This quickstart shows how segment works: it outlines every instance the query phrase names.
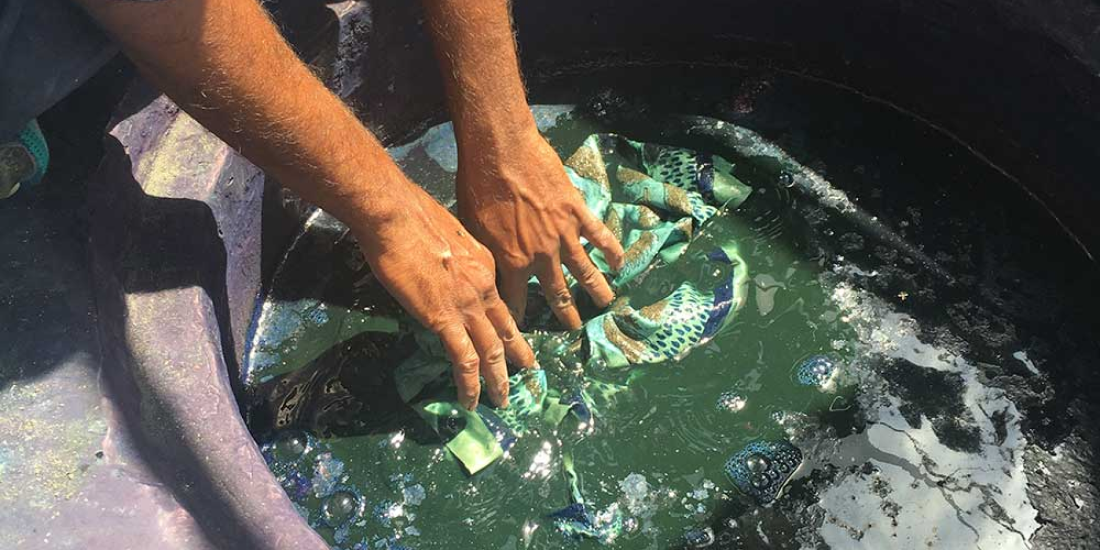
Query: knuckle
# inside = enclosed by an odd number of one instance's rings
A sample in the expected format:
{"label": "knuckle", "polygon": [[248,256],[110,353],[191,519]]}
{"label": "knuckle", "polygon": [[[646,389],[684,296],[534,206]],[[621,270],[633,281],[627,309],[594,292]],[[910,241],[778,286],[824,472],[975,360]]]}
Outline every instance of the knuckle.
{"label": "knuckle", "polygon": [[431,331],[441,336],[445,336],[448,331],[453,329],[456,325],[461,327],[461,323],[458,321],[458,317],[450,311],[446,311],[423,319],[423,325]]}
{"label": "knuckle", "polygon": [[553,246],[547,246],[532,254],[533,265],[549,266],[556,265],[558,258],[557,254],[559,249]]}
{"label": "knuckle", "polygon": [[467,291],[457,293],[454,299],[457,307],[464,315],[468,315],[473,311],[480,309],[480,298],[477,292],[471,292]]}
{"label": "knuckle", "polygon": [[471,349],[462,353],[457,360],[458,367],[463,373],[477,372],[480,364],[480,360],[479,357],[475,351]]}
{"label": "knuckle", "polygon": [[532,263],[532,258],[528,255],[517,252],[511,251],[509,252],[505,252],[499,255],[499,263],[501,267],[515,271],[527,268]]}
{"label": "knuckle", "polygon": [[502,363],[505,359],[505,351],[502,345],[496,344],[484,353],[484,362],[491,365]]}
{"label": "knuckle", "polygon": [[496,282],[495,277],[481,277],[476,283],[475,288],[480,298],[483,300],[493,299],[497,297]]}
{"label": "knuckle", "polygon": [[509,316],[505,326],[498,331],[498,335],[503,343],[508,344],[512,343],[518,336],[518,331],[514,321]]}
{"label": "knuckle", "polygon": [[590,276],[595,273],[598,273],[598,270],[592,262],[584,249],[572,251],[569,266],[570,269],[576,277]]}
{"label": "knuckle", "polygon": [[480,391],[479,383],[475,380],[460,385],[457,392],[461,401],[472,401],[479,395]]}
{"label": "knuckle", "polygon": [[585,286],[590,287],[599,285],[604,282],[602,274],[593,266],[590,265],[582,268],[578,278]]}
{"label": "knuckle", "polygon": [[572,296],[568,288],[563,286],[554,290],[551,294],[551,304],[554,306],[559,308],[570,307],[573,301]]}
{"label": "knuckle", "polygon": [[483,289],[481,295],[481,300],[483,305],[486,310],[493,308],[499,303],[501,299],[495,286],[490,286],[490,287]]}
{"label": "knuckle", "polygon": [[606,227],[602,220],[585,207],[584,211],[581,215],[582,223],[584,227],[595,233],[600,233],[602,229],[606,229]]}

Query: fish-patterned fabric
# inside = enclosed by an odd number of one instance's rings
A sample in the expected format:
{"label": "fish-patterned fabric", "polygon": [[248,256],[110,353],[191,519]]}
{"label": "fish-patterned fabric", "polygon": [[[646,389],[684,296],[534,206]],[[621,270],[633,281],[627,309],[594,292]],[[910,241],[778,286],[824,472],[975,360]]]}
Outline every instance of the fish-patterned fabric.
{"label": "fish-patterned fabric", "polygon": [[[715,214],[738,207],[752,192],[732,174],[733,166],[723,158],[676,147],[636,142],[614,134],[594,134],[565,160],[566,172],[592,212],[601,218],[622,244],[627,256],[624,267],[612,274],[600,252],[586,243],[595,264],[607,274],[618,297],[610,307],[591,316],[578,331],[557,330],[548,309],[533,307],[526,326],[537,328],[525,334],[542,365],[557,365],[556,373],[565,372],[565,365],[583,366],[569,383],[552,387],[544,370],[527,370],[512,375],[508,409],[495,409],[483,404],[468,412],[456,402],[450,366],[437,339],[421,329],[415,334],[415,347],[393,373],[397,397],[409,405],[469,474],[475,474],[499,460],[534,423],[591,427],[628,387],[632,376],[644,372],[644,366],[678,361],[708,341],[732,320],[745,299],[748,269],[735,243],[705,237],[711,224],[731,223],[731,216]],[[363,382],[341,380],[346,374],[321,372],[309,374],[290,373],[271,393],[279,404],[272,413],[274,428],[295,424],[301,401],[321,399],[310,407],[331,417],[336,426],[353,425],[356,417],[384,408],[385,403],[363,403],[347,398],[346,384]],[[299,467],[281,465],[279,456],[299,456],[301,448],[313,448],[317,441],[305,435],[293,440],[277,439],[263,447],[291,497],[300,493],[304,502],[320,502],[319,524],[339,531],[342,518],[363,501],[353,487],[323,486],[326,476],[297,474]],[[622,517],[598,517],[587,508],[569,450],[564,451],[562,461],[572,500],[550,515],[564,534],[608,541],[622,530]],[[656,297],[647,280],[664,280],[668,291]],[[540,292],[536,281],[531,280],[531,294]],[[568,276],[576,296],[583,294]],[[716,230],[713,235],[729,235],[733,232]]]}
{"label": "fish-patterned fabric", "polygon": [[[721,208],[737,208],[752,192],[731,173],[733,166],[722,158],[673,147],[640,143],[612,134],[591,135],[565,162],[567,174],[591,210],[606,223],[622,244],[626,253],[625,266],[612,276],[599,251],[589,247],[593,260],[610,276],[619,298],[604,312],[589,319],[578,332],[540,331],[528,334],[542,363],[565,357],[580,358],[586,366],[584,379],[572,388],[550,388],[542,371],[522,372],[512,376],[508,410],[495,410],[480,404],[474,412],[465,411],[456,403],[448,365],[438,346],[424,346],[424,353],[399,366],[397,376],[401,394],[446,441],[446,447],[472,475],[504,455],[533,419],[557,424],[568,416],[585,426],[626,387],[599,379],[599,371],[675,361],[711,339],[731,319],[744,301],[748,270],[734,242],[708,243],[692,240],[709,222],[722,223],[724,218],[715,216]],[[606,540],[615,536],[621,526],[614,518],[600,522],[585,507],[568,454],[564,466],[574,502],[553,515],[560,529],[568,534]],[[712,264],[714,268],[690,270],[704,275],[680,277],[680,283],[667,296],[651,302],[632,291],[645,273],[662,269],[675,269],[680,262],[696,265]],[[439,427],[449,423],[463,428],[453,433]]]}
{"label": "fish-patterned fabric", "polygon": [[[588,206],[620,240],[626,253],[625,265],[614,277],[612,285],[621,297],[604,312],[588,320],[581,330],[570,333],[541,332],[526,335],[534,342],[538,355],[560,356],[581,351],[593,374],[601,368],[618,368],[664,362],[680,358],[707,341],[730,320],[744,300],[747,268],[734,243],[723,243],[708,249],[692,246],[692,236],[713,218],[720,208],[736,208],[752,191],[731,174],[732,165],[722,158],[673,147],[641,143],[614,134],[594,134],[565,161],[566,172]],[[571,411],[582,419],[591,414],[593,402],[608,399],[615,389],[603,387],[600,396],[591,396],[591,380],[585,380],[585,389],[547,388],[544,373],[513,375],[509,410],[495,411],[480,405],[475,413],[464,412],[454,400],[448,365],[439,346],[433,344],[398,368],[397,377],[401,395],[435,427],[442,417],[462,417],[463,431],[454,434],[446,445],[471,474],[480,471],[505,453],[529,420],[546,415],[558,421]],[[630,284],[646,271],[674,264],[686,256],[688,261],[714,264],[716,270],[694,270],[720,273],[715,277],[687,277],[667,296],[651,303],[637,304]],[[611,273],[598,251],[589,246],[593,259],[606,273]],[[538,342],[557,341],[557,349],[547,349]]]}

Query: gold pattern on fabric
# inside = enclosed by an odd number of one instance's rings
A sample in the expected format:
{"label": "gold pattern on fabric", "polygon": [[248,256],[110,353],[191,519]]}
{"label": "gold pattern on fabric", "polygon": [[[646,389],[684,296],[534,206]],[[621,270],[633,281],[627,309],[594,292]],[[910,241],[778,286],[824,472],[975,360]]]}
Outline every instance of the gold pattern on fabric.
{"label": "gold pattern on fabric", "polygon": [[690,240],[693,235],[693,223],[691,218],[683,218],[676,223],[676,229],[681,232]]}
{"label": "gold pattern on fabric", "polygon": [[655,211],[648,207],[644,206],[638,206],[638,221],[639,227],[646,229],[650,229],[658,226],[662,221],[661,217]]}
{"label": "gold pattern on fabric", "polygon": [[666,184],[664,184],[668,206],[677,212],[690,215],[692,210],[687,192],[683,189]]}
{"label": "gold pattern on fabric", "polygon": [[641,172],[620,165],[617,170],[617,177],[625,186],[643,181],[649,178],[649,176]]}
{"label": "gold pattern on fabric", "polygon": [[645,257],[647,251],[654,243],[657,236],[652,233],[644,233],[625,251],[624,260],[627,263],[634,263]]}
{"label": "gold pattern on fabric", "polygon": [[623,232],[622,219],[618,211],[614,208],[609,208],[604,221],[606,227],[610,230],[617,240],[621,242],[623,239]]}
{"label": "gold pattern on fabric", "polygon": [[530,393],[537,402],[541,398],[543,391],[543,387],[539,383],[538,379],[534,376],[525,376],[525,386]]}
{"label": "gold pattern on fabric", "polygon": [[670,302],[670,298],[666,298],[648,306],[646,306],[638,310],[639,314],[647,319],[656,322],[661,321],[664,317],[664,313]]}
{"label": "gold pattern on fabric", "polygon": [[565,165],[571,168],[580,176],[599,183],[605,189],[610,189],[609,179],[607,174],[606,167],[602,159],[602,155],[596,148],[587,146],[582,146],[566,161]]}
{"label": "gold pattern on fabric", "polygon": [[646,349],[644,344],[631,338],[621,331],[614,319],[614,315],[609,315],[604,318],[603,325],[604,333],[607,340],[622,352],[623,356],[632,363],[636,363],[640,361]]}
{"label": "gold pattern on fabric", "polygon": [[629,299],[625,297],[620,296],[608,307],[609,311],[613,313],[621,313],[626,311],[629,307]]}

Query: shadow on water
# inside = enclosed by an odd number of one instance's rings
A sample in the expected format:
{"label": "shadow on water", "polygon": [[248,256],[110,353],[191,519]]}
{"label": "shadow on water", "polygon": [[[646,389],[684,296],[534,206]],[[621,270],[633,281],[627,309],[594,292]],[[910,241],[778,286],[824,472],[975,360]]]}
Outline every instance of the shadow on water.
{"label": "shadow on water", "polygon": [[398,395],[393,375],[394,367],[416,349],[414,338],[367,332],[338,343],[305,366],[256,385],[252,392],[249,420],[250,429],[260,436],[288,430],[305,431],[319,438],[345,437],[402,432],[411,440],[423,444],[438,444],[440,439],[417,414]]}

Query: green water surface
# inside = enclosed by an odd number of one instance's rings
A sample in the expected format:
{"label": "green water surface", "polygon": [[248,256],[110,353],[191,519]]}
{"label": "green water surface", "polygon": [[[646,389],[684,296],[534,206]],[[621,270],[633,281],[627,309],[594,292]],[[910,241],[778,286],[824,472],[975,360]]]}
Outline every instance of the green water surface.
{"label": "green water surface", "polygon": [[[763,178],[747,168],[738,174],[756,192],[739,210],[719,213],[735,222],[720,226],[733,235],[713,235],[713,224],[698,238],[735,239],[750,270],[747,300],[732,322],[711,341],[678,361],[630,368],[619,380],[630,387],[588,427],[535,425],[500,462],[474,477],[468,476],[416,416],[391,395],[386,373],[410,351],[397,323],[385,315],[395,310],[381,294],[340,226],[322,215],[315,218],[287,257],[265,306],[251,354],[250,383],[258,396],[252,424],[264,442],[294,436],[324,441],[308,453],[330,452],[343,468],[338,482],[363,499],[350,528],[317,527],[336,546],[401,544],[416,548],[557,548],[563,545],[598,546],[593,540],[568,541],[546,516],[571,502],[561,465],[563,444],[572,447],[586,500],[596,514],[618,509],[626,519],[626,530],[612,543],[619,548],[671,547],[682,543],[686,531],[705,528],[734,507],[752,506],[723,473],[724,461],[753,439],[787,439],[807,431],[846,430],[851,420],[852,398],[843,385],[826,390],[797,385],[793,371],[811,355],[831,355],[841,367],[841,381],[851,333],[820,283],[823,260],[806,255],[792,233],[782,230],[788,176]],[[356,396],[354,406],[320,397],[302,407],[307,411],[286,422],[273,420],[271,396],[293,376],[323,378]],[[560,113],[545,134],[564,156],[596,127],[591,122]],[[679,282],[655,276],[640,285],[656,301]],[[580,366],[544,360],[551,386]],[[324,512],[321,501],[311,495],[302,502],[302,512],[316,522]],[[743,401],[743,407],[723,406],[733,394]],[[429,155],[413,155],[411,162],[434,162]],[[313,393],[332,391],[313,385]]]}

